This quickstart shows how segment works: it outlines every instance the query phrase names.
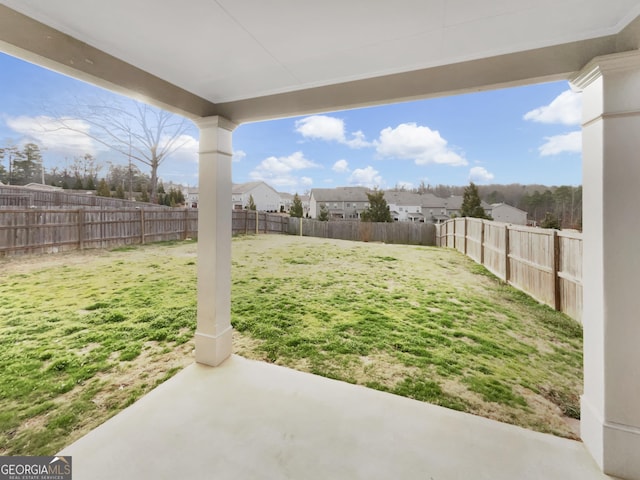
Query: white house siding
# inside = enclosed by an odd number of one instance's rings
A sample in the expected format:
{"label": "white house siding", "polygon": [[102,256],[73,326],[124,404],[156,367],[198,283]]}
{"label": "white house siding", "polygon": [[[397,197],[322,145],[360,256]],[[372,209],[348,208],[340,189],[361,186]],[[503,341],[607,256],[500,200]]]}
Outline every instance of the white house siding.
{"label": "white house siding", "polygon": [[279,194],[270,186],[263,182],[251,182],[245,184],[235,185],[232,194],[233,209],[243,209],[248,207],[250,198],[252,195],[257,211],[271,211],[276,212],[280,210],[281,199]]}
{"label": "white house siding", "polygon": [[527,225],[527,212],[521,210],[508,204],[501,203],[491,205],[491,215],[495,221],[514,224],[523,225]]}

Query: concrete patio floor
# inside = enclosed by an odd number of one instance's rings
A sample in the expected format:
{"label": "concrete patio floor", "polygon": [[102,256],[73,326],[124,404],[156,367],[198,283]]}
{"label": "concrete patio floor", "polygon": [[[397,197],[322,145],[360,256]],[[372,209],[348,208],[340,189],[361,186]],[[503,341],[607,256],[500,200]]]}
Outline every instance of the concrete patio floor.
{"label": "concrete patio floor", "polygon": [[535,432],[389,394],[239,357],[233,356],[216,369],[194,363],[122,412],[62,451],[62,455],[73,455],[73,480],[128,479],[324,479],[412,479],[435,480],[473,479],[512,480],[541,479],[584,480],[613,478],[602,474],[581,443]]}

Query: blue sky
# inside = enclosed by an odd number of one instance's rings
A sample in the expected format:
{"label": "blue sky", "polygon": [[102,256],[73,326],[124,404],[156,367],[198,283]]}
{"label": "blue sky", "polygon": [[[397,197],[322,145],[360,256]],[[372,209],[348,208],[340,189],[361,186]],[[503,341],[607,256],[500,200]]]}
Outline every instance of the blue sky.
{"label": "blue sky", "polygon": [[[390,105],[240,125],[234,132],[233,181],[238,183],[262,179],[280,191],[302,193],[311,189],[353,185],[386,188],[402,185],[416,188],[422,180],[427,184],[466,185],[471,180],[479,184],[537,183],[549,185],[577,185],[581,184],[580,121],[581,95],[570,91],[566,81]],[[35,141],[44,147],[45,168],[62,167],[74,157],[92,153],[102,162],[125,162],[120,158],[79,133],[42,130],[54,115],[71,115],[64,110],[72,98],[79,99],[115,95],[87,84],[30,64],[0,53],[0,145]],[[185,135],[183,148],[160,166],[159,175],[163,180],[192,185],[197,185],[197,129],[194,125]]]}

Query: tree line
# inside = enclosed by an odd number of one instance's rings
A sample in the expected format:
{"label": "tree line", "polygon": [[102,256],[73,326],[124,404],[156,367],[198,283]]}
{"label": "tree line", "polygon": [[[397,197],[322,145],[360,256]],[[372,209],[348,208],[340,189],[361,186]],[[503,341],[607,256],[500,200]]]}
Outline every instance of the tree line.
{"label": "tree line", "polygon": [[[95,191],[98,196],[135,200],[143,202],[151,202],[150,189],[152,180],[150,175],[143,173],[135,164],[123,165],[107,162],[107,170],[101,175],[105,165],[100,163],[90,154],[74,157],[63,167],[56,166],[49,169],[45,168],[41,147],[35,143],[27,143],[23,146],[9,145],[0,148],[0,182],[9,185],[23,186],[32,183],[36,183],[59,187],[65,190]],[[160,179],[157,185],[156,203],[169,206],[179,206],[185,203],[184,195],[179,189],[172,187],[166,192],[163,183]]]}

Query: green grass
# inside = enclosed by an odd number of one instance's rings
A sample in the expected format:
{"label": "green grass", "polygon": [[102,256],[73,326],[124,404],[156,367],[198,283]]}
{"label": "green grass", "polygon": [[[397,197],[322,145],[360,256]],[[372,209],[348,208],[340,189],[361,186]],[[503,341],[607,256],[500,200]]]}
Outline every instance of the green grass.
{"label": "green grass", "polygon": [[561,416],[579,416],[578,397],[582,387],[582,329],[578,323],[497,280],[485,269],[455,251],[425,247],[355,243],[317,239],[246,237],[234,241],[232,322],[239,335],[239,351],[242,355],[397,394],[563,436],[577,436]]}
{"label": "green grass", "polygon": [[[242,355],[539,430],[570,437],[575,435],[561,417],[579,417],[578,396],[581,390],[582,334],[580,325],[507,286],[456,251],[423,247],[375,244],[283,236],[238,237],[233,240],[232,291],[232,317],[236,352]],[[190,241],[105,251],[95,251],[0,261],[0,455],[51,455],[136,400],[191,362],[196,311],[195,277],[196,245]]]}
{"label": "green grass", "polygon": [[[185,354],[191,347],[176,347],[191,339],[195,328],[195,269],[191,260],[195,255],[195,243],[162,244],[133,249],[129,247],[112,252],[90,252],[53,257],[17,258],[3,263],[0,275],[0,363],[0,455],[50,455],[78,436],[97,425],[151,389],[139,380],[141,372],[150,372],[151,380],[163,378],[178,365],[182,366],[191,360]],[[190,258],[172,256],[173,248],[188,249]],[[161,353],[167,345],[172,354]]]}

